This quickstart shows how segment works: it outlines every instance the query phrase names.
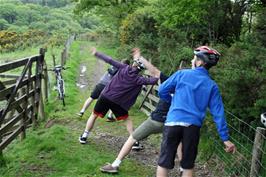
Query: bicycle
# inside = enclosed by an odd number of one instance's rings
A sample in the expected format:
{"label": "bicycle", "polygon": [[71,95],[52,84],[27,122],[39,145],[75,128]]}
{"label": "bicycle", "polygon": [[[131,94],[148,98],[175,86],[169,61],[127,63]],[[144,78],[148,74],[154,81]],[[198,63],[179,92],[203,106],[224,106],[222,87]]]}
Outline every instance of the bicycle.
{"label": "bicycle", "polygon": [[58,92],[58,97],[61,101],[62,99],[63,106],[65,106],[65,98],[64,100],[65,95],[65,91],[64,82],[61,72],[62,70],[66,70],[68,68],[63,67],[65,66],[58,65],[56,66],[51,70],[51,69],[48,71],[53,71],[55,73],[56,79],[56,89]]}

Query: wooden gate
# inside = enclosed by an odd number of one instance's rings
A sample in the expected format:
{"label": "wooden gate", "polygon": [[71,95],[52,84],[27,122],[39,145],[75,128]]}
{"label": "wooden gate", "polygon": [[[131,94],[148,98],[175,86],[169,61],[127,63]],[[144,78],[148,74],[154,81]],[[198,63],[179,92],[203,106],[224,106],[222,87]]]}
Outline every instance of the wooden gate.
{"label": "wooden gate", "polygon": [[[0,129],[0,153],[2,153],[2,150],[10,143],[20,134],[21,139],[25,138],[26,132],[27,127],[32,126],[36,126],[38,115],[39,109],[42,115],[43,113],[43,105],[41,93],[42,84],[41,84],[44,62],[44,51],[42,48],[39,55],[34,56],[18,60],[4,64],[0,65]],[[21,71],[20,75],[13,74],[18,72]]]}

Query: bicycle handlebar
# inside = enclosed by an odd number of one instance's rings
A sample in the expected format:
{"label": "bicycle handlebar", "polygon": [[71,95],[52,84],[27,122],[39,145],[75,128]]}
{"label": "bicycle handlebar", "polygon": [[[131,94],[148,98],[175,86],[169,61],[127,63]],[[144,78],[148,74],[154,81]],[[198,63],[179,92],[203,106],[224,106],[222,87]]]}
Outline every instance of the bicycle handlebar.
{"label": "bicycle handlebar", "polygon": [[66,67],[59,65],[57,66],[56,66],[52,69],[47,69],[47,71],[56,71],[56,69],[61,69],[65,70],[70,68],[71,67]]}

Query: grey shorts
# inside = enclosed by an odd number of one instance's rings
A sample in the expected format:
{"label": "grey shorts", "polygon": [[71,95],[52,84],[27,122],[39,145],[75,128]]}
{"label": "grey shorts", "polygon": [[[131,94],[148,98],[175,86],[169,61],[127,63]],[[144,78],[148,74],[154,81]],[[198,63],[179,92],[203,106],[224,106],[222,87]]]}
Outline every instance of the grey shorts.
{"label": "grey shorts", "polygon": [[149,118],[141,124],[137,129],[135,129],[132,135],[134,139],[138,141],[142,140],[146,138],[152,134],[162,133],[163,131],[164,123],[152,120],[153,119]]}

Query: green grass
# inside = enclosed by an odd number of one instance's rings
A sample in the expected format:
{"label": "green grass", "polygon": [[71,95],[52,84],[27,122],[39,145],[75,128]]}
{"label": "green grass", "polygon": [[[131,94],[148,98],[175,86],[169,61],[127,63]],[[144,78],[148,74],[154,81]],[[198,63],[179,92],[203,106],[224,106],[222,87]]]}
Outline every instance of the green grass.
{"label": "green grass", "polygon": [[[5,158],[6,162],[6,168],[1,168],[0,172],[1,176],[19,176],[23,177],[30,176],[47,176],[51,177],[64,176],[111,176],[102,174],[99,170],[99,166],[103,164],[108,160],[112,158],[113,156],[103,144],[98,144],[92,140],[89,145],[80,145],[77,141],[77,134],[72,132],[72,130],[60,125],[55,125],[50,128],[36,131],[31,131],[26,139],[22,142],[17,142],[10,147]],[[142,166],[132,162],[126,161],[122,168],[119,176],[141,176],[148,173]]]}
{"label": "green grass", "polygon": [[[80,176],[85,177],[98,176],[105,177],[114,175],[104,174],[100,172],[99,168],[107,162],[113,162],[117,153],[113,148],[109,149],[105,143],[94,138],[92,133],[88,145],[80,145],[78,141],[78,137],[85,127],[86,121],[94,105],[89,108],[85,115],[82,119],[78,118],[75,114],[79,111],[83,103],[90,94],[90,90],[80,92],[76,85],[80,63],[85,63],[88,67],[89,72],[93,72],[94,67],[96,60],[89,52],[89,47],[95,44],[82,41],[75,41],[71,48],[70,57],[67,61],[68,70],[62,72],[66,85],[66,107],[63,107],[61,102],[57,99],[57,95],[56,91],[50,91],[49,102],[45,104],[46,117],[55,121],[54,125],[50,128],[45,128],[45,122],[40,123],[38,130],[27,129],[27,138],[23,141],[15,141],[8,146],[3,152],[4,156],[4,160],[0,168],[0,176],[7,177],[19,176],[23,177],[40,176],[58,177],[65,176],[73,177]],[[133,177],[152,176],[156,172],[131,159],[125,159],[117,176],[126,177],[128,176]],[[124,125],[124,122],[106,123],[104,119],[98,119],[95,127],[98,131],[115,135],[123,135],[127,138],[128,134]],[[148,117],[142,113],[137,109],[139,101],[137,105],[133,107],[129,114],[132,117],[135,127],[145,120]],[[98,50],[105,52],[112,56],[115,52],[115,49],[109,49],[98,47]],[[47,63],[52,63],[48,53],[46,59]],[[50,72],[51,86],[54,82],[52,73]]]}

